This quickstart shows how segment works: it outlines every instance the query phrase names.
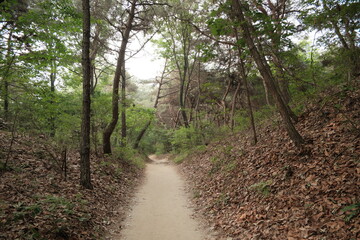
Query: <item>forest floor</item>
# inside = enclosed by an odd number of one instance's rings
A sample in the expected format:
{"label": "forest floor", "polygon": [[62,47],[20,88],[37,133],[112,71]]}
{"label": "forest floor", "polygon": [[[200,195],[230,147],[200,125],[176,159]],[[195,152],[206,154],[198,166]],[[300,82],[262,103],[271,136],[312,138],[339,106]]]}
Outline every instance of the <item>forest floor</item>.
{"label": "forest floor", "polygon": [[255,145],[251,144],[252,134],[243,132],[209,145],[205,150],[196,152],[181,164],[183,173],[192,184],[193,200],[198,211],[202,212],[210,225],[223,231],[234,240],[285,240],[315,239],[320,240],[353,240],[360,239],[360,96],[360,90],[333,89],[326,92],[310,103],[305,105],[306,109],[300,117],[296,127],[305,139],[307,143],[298,150],[289,139],[285,131],[281,126],[281,121],[271,121],[258,127],[259,142]]}
{"label": "forest floor", "polygon": [[[135,188],[141,181],[143,174],[143,170],[128,162],[109,157],[103,157],[91,156],[93,190],[87,190],[79,187],[79,154],[75,152],[68,152],[66,157],[60,149],[43,136],[34,137],[16,134],[11,148],[12,133],[5,131],[0,131],[0,185],[0,239],[41,239],[94,240],[104,239],[105,229],[115,221],[120,221],[124,219]],[[6,159],[8,159],[8,170],[3,170]],[[65,158],[66,160],[66,177],[65,172]]]}
{"label": "forest floor", "polygon": [[202,228],[201,224],[193,217],[193,212],[189,205],[188,195],[185,191],[185,184],[174,165],[169,163],[168,158],[158,158],[155,156],[150,156],[153,162],[147,164],[144,184],[140,188],[135,197],[133,207],[129,213],[125,224],[125,228],[121,232],[119,227],[115,224],[110,232],[109,239],[137,240],[143,239],[146,240],[207,240],[217,240],[221,239]]}
{"label": "forest floor", "polygon": [[[146,170],[147,178],[143,180],[144,172],[133,164],[113,158],[92,156],[92,174],[93,190],[82,189],[79,185],[79,155],[75,152],[68,152],[66,157],[60,149],[43,136],[13,135],[7,131],[0,131],[0,169],[4,168],[4,163],[8,158],[8,170],[0,170],[0,239],[68,239],[101,240],[108,229],[112,229],[110,239],[117,239],[119,232],[127,239],[149,239],[150,233],[144,237],[131,232],[133,228],[153,231],[160,228],[163,234],[169,233],[172,237],[158,236],[154,239],[175,239],[175,229],[192,229],[178,231],[184,234],[191,232],[192,236],[184,236],[177,239],[224,239],[214,232],[225,233],[226,239],[239,240],[298,240],[302,239],[327,240],[339,239],[350,240],[360,239],[360,90],[332,89],[307,105],[296,126],[307,142],[300,150],[295,147],[281,126],[281,121],[273,120],[258,126],[259,142],[252,146],[250,131],[232,135],[225,139],[210,144],[205,150],[196,152],[181,164],[181,171],[189,184],[193,205],[186,201],[189,195],[184,192],[187,185],[182,181],[173,165],[159,159],[149,164]],[[140,183],[144,183],[139,189],[131,217],[125,220],[135,192]],[[194,212],[200,212],[206,221],[202,222],[192,216]]]}

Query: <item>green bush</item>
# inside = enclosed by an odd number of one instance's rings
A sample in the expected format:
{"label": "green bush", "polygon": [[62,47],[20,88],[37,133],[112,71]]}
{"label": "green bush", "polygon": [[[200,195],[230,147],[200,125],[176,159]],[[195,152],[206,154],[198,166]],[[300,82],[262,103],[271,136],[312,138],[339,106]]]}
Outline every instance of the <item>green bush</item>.
{"label": "green bush", "polygon": [[173,131],[171,138],[171,140],[172,148],[175,153],[179,153],[183,151],[186,151],[194,147],[202,144],[203,142],[203,133],[200,131],[196,129],[191,125],[187,128],[185,127],[181,127]]}
{"label": "green bush", "polygon": [[139,168],[143,168],[145,165],[145,158],[146,156],[140,153],[136,150],[130,147],[116,147],[118,148],[114,148],[112,156],[115,160],[118,159],[122,160],[134,165]]}

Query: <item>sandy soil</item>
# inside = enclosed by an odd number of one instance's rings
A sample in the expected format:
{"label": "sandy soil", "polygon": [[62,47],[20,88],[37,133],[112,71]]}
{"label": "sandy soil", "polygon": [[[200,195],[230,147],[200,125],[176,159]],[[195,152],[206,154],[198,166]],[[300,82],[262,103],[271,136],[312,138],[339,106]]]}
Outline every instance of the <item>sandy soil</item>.
{"label": "sandy soil", "polygon": [[112,236],[111,239],[132,240],[204,240],[206,234],[202,231],[199,224],[191,217],[192,211],[189,207],[189,202],[186,195],[184,183],[174,166],[168,163],[167,159],[157,159],[151,155],[153,162],[148,164],[146,170],[146,177],[145,182],[141,187],[135,197],[135,203],[129,214],[128,218],[125,222],[125,228],[118,237]]}

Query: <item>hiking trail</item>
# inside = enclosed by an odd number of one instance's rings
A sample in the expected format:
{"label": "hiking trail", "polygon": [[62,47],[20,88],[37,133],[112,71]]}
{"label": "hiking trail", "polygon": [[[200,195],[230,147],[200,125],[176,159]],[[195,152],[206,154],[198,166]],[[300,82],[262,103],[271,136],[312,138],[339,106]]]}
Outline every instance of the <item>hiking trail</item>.
{"label": "hiking trail", "polygon": [[129,213],[126,220],[124,229],[119,233],[112,235],[111,239],[129,240],[197,240],[214,239],[201,228],[199,223],[192,217],[193,213],[191,208],[189,208],[189,203],[185,189],[185,184],[180,175],[177,171],[175,166],[171,165],[166,158],[162,159],[158,159],[153,155],[149,157],[153,162],[147,164],[145,174],[145,182],[139,189],[135,196],[135,202]]}

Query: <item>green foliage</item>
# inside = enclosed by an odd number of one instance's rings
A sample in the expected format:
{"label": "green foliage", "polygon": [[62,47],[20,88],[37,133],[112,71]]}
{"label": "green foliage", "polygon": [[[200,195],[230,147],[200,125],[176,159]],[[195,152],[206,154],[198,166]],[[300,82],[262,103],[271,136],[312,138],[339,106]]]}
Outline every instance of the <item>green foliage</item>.
{"label": "green foliage", "polygon": [[[139,168],[144,168],[145,166],[145,164],[146,156],[140,153],[136,150],[128,146],[126,147],[117,147],[113,150],[112,157],[115,160],[125,161]],[[118,174],[121,174],[122,169],[118,169]]]}
{"label": "green foliage", "polygon": [[154,109],[149,108],[145,108],[138,106],[134,106],[127,108],[127,125],[128,129],[127,136],[128,137],[127,141],[129,145],[133,145],[138,135],[142,130],[148,123],[149,121],[153,121],[155,111],[154,110]]}
{"label": "green foliage", "polygon": [[270,181],[264,181],[251,185],[249,188],[256,191],[261,194],[265,196],[268,196],[270,193],[270,189],[272,182],[273,184],[272,180],[268,180]]}
{"label": "green foliage", "polygon": [[173,160],[173,162],[177,164],[181,164],[184,160],[185,161],[188,156],[192,154],[200,153],[206,149],[207,148],[203,145],[199,145],[199,146],[194,147],[186,151],[185,150],[178,154],[177,154]]}
{"label": "green foliage", "polygon": [[189,155],[189,152],[183,152],[178,154],[177,154],[175,158],[174,157],[173,162],[177,164],[181,164]]}
{"label": "green foliage", "polygon": [[276,110],[275,106],[267,105],[266,105],[262,107],[261,108],[254,112],[254,118],[257,124],[263,124],[261,123],[271,120],[269,121],[273,121],[273,117],[276,112]]}
{"label": "green foliage", "polygon": [[307,6],[306,10],[302,12],[302,19],[305,25],[310,28],[322,31],[322,35],[320,38],[320,43],[321,43],[330,49],[335,48],[336,49],[332,64],[329,60],[326,65],[329,65],[334,68],[333,73],[341,74],[340,78],[344,78],[344,72],[349,74],[348,78],[355,78],[359,72],[359,52],[358,37],[360,26],[358,19],[360,18],[360,3],[354,0],[346,1],[326,0],[328,1],[305,1],[303,4]]}
{"label": "green foliage", "polygon": [[48,211],[52,212],[60,210],[66,214],[71,214],[73,213],[72,209],[73,209],[75,205],[70,201],[62,197],[60,197],[52,195],[47,195],[43,201],[43,203],[49,204],[48,205]]}
{"label": "green foliage", "polygon": [[140,148],[142,152],[150,154],[151,153],[161,154],[168,153],[170,152],[172,148],[170,140],[170,131],[166,129],[163,125],[159,124],[160,123],[153,122],[153,123],[149,128],[140,144]]}
{"label": "green foliage", "polygon": [[19,202],[21,203],[16,204],[15,209],[16,207],[16,212],[14,212],[13,220],[16,221],[20,219],[24,219],[30,217],[34,217],[39,214],[43,211],[42,207],[38,203],[30,205],[24,205],[26,204]]}
{"label": "green foliage", "polygon": [[345,220],[348,223],[353,219],[360,215],[360,202],[356,202],[358,203],[352,204],[342,208],[341,211],[345,213],[346,213]]}
{"label": "green foliage", "polygon": [[236,112],[234,118],[236,124],[235,131],[242,131],[249,128],[250,124],[250,119],[247,112],[245,110],[241,110]]}
{"label": "green foliage", "polygon": [[185,127],[180,127],[180,128],[173,131],[171,138],[171,142],[173,150],[176,153],[180,153],[180,152],[185,150],[186,151],[194,147],[202,144],[203,142],[203,134],[202,132],[191,125],[191,126],[187,128]]}
{"label": "green foliage", "polygon": [[217,36],[226,35],[230,35],[232,32],[231,22],[228,20],[220,18],[210,18],[207,22],[207,23],[212,34],[212,35]]}

